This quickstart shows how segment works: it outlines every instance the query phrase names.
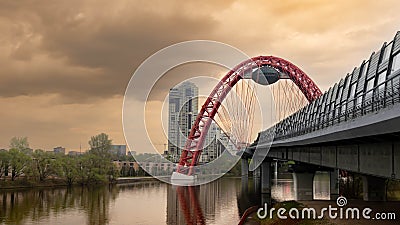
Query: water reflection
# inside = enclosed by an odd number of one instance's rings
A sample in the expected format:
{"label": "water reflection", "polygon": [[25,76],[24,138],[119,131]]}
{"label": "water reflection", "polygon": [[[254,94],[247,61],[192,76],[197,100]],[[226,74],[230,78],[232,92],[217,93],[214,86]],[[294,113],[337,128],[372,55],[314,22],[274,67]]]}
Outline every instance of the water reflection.
{"label": "water reflection", "polygon": [[[247,208],[257,205],[261,205],[265,200],[264,195],[260,194],[260,179],[252,179],[236,179],[222,179],[209,184],[193,187],[180,187],[168,186],[168,193],[167,218],[167,224],[236,224]],[[296,200],[296,192],[292,173],[279,173],[273,180],[273,185],[271,191],[271,196],[274,201],[281,201]],[[314,177],[314,198],[323,199],[329,199],[330,178],[328,172],[317,172]],[[236,198],[237,211],[236,212],[226,216],[227,210],[222,210],[221,205],[232,210],[230,206],[235,205],[232,201]],[[225,219],[218,220],[217,216],[225,215]],[[232,194],[236,192],[236,196]]]}
{"label": "water reflection", "polygon": [[314,176],[313,187],[313,191],[314,199],[317,200],[330,200],[330,173],[325,171],[317,171]]}
{"label": "water reflection", "polygon": [[79,211],[83,211],[86,217],[86,224],[100,224],[108,220],[110,201],[114,201],[118,194],[118,189],[113,188],[106,186],[100,187],[59,188],[55,189],[38,189],[11,191],[5,191],[0,193],[0,203],[1,207],[0,214],[0,223],[9,224],[26,224],[30,222],[39,222],[48,220],[51,218],[62,217],[67,214],[72,215]]}
{"label": "water reflection", "polygon": [[[184,224],[183,221],[187,224],[205,224],[205,221],[202,208],[200,205],[200,202],[198,198],[199,191],[200,191],[198,187],[175,187],[175,193],[174,188],[170,188],[172,193],[171,192],[170,196],[177,197],[179,201],[180,209],[184,216],[184,220],[182,220],[182,216],[177,216],[181,214],[176,212],[177,207],[172,204],[168,204],[167,208],[168,214],[167,213],[168,218],[167,223],[170,224]],[[211,208],[215,209],[214,204]]]}
{"label": "water reflection", "polygon": [[292,174],[293,173],[283,173],[276,175],[279,177],[274,179],[273,180],[273,185],[271,189],[271,197],[275,200],[279,202],[292,200],[296,200],[295,199],[294,180]]}
{"label": "water reflection", "polygon": [[[255,205],[261,205],[263,197],[257,190],[259,183],[252,179],[246,181],[239,178],[223,178],[208,184],[194,187],[178,187],[155,181],[110,186],[43,189],[35,189],[12,191],[0,191],[0,224],[90,224],[203,224],[237,224],[246,209]],[[278,201],[290,200],[294,199],[295,193],[292,174],[288,173],[283,173],[278,175],[277,179],[273,179],[274,183],[272,187],[272,198]],[[315,196],[329,195],[329,174],[316,174],[314,181]]]}
{"label": "water reflection", "polygon": [[[275,179],[273,179],[273,185],[271,191],[271,195],[273,199],[279,202],[292,200],[296,200],[296,193],[293,176],[294,176],[294,173],[279,173]],[[317,171],[314,176],[313,183],[313,198],[316,200],[330,200],[330,176],[329,172],[321,171]]]}
{"label": "water reflection", "polygon": [[237,194],[240,193],[240,179],[221,179],[211,183],[193,187],[186,187],[168,186],[167,224],[175,225],[176,224],[237,224],[239,220],[239,210],[237,206]]}
{"label": "water reflection", "polygon": [[253,178],[249,180],[247,179],[241,179],[240,193],[238,193],[237,202],[237,206],[239,210],[239,216],[242,217],[243,213],[249,208],[255,205],[260,205],[261,203],[260,198],[261,200],[261,195],[257,188],[258,184],[258,182],[254,182]]}
{"label": "water reflection", "polygon": [[232,179],[221,179],[212,183],[195,187],[176,187],[156,181],[112,186],[62,188],[48,189],[35,189],[11,191],[0,191],[0,224],[101,224],[236,224],[239,220],[241,214],[251,202],[247,198],[245,206],[238,207],[238,202],[244,199],[240,197],[240,179]]}

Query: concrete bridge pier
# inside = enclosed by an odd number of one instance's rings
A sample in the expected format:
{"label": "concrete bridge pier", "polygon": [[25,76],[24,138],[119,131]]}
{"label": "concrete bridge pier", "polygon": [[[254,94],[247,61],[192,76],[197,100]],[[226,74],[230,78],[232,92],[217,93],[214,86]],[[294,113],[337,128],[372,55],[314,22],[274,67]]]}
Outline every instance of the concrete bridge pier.
{"label": "concrete bridge pier", "polygon": [[261,193],[271,195],[271,189],[272,181],[271,176],[272,178],[271,165],[271,161],[265,161],[260,165],[261,169]]}
{"label": "concrete bridge pier", "polygon": [[256,168],[253,172],[253,179],[260,179],[261,177],[261,167],[260,166]]}
{"label": "concrete bridge pier", "polygon": [[299,200],[313,200],[313,186],[314,172],[295,172],[297,173],[293,173],[294,187],[296,198],[294,199]]}
{"label": "concrete bridge pier", "polygon": [[363,197],[364,201],[386,201],[386,179],[372,176],[371,176],[364,175],[362,181],[363,179]]}
{"label": "concrete bridge pier", "polygon": [[242,179],[245,178],[247,179],[248,177],[249,170],[249,166],[248,159],[242,158],[241,161],[241,175]]}
{"label": "concrete bridge pier", "polygon": [[336,200],[339,196],[339,170],[337,169],[332,170],[334,171],[330,171],[330,200]]}
{"label": "concrete bridge pier", "polygon": [[241,169],[242,167],[241,172],[242,176],[241,179],[242,183],[242,187],[241,189],[244,196],[246,195],[248,191],[249,181],[249,163],[247,159],[242,159],[244,158],[240,159]]}
{"label": "concrete bridge pier", "polygon": [[261,183],[261,170],[260,166],[256,168],[253,172],[254,189],[255,193],[260,193]]}
{"label": "concrete bridge pier", "polygon": [[247,177],[245,178],[242,177],[241,182],[241,189],[242,193],[247,194],[248,192],[248,179]]}
{"label": "concrete bridge pier", "polygon": [[248,182],[249,170],[249,166],[248,159],[246,158],[241,158],[241,187],[242,193],[247,194],[248,190]]}
{"label": "concrete bridge pier", "polygon": [[271,196],[272,178],[271,161],[269,160],[265,160],[267,161],[263,161],[259,168],[261,169],[261,205],[264,205],[264,203],[271,204],[272,199]]}

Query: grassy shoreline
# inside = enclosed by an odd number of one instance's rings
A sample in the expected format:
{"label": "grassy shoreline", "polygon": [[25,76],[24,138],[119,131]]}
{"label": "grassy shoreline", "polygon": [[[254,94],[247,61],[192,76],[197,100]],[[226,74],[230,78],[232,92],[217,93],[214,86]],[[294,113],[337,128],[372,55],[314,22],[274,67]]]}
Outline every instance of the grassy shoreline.
{"label": "grassy shoreline", "polygon": [[87,183],[83,184],[77,183],[71,184],[73,185],[68,185],[68,183],[63,180],[52,179],[43,181],[41,182],[37,181],[23,180],[7,181],[1,180],[0,183],[0,191],[5,190],[29,189],[32,188],[45,188],[58,187],[62,187],[89,186],[103,185],[114,184],[122,184],[139,182],[144,181],[150,181],[157,180],[156,178],[150,177],[146,176],[148,177],[122,177],[122,179],[118,179],[112,182],[107,182]]}
{"label": "grassy shoreline", "polygon": [[[65,181],[57,180],[47,180],[42,182],[34,181],[21,180],[18,180],[14,181],[0,181],[0,190],[5,190],[22,189],[42,187],[60,187],[64,186],[67,187],[68,185]],[[80,184],[73,184],[73,186],[78,185]]]}

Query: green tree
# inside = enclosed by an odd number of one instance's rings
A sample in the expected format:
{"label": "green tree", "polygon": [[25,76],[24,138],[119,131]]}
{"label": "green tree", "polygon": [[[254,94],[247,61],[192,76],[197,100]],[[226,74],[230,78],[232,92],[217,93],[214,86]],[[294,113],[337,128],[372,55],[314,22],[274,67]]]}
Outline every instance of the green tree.
{"label": "green tree", "polygon": [[13,181],[18,177],[23,174],[24,170],[30,165],[31,159],[26,153],[28,152],[29,146],[28,138],[26,137],[14,137],[10,140],[9,161],[9,168],[11,168],[11,177]]}
{"label": "green tree", "polygon": [[100,156],[90,152],[87,153],[79,157],[77,163],[77,175],[78,181],[80,184],[101,183],[106,182],[107,180],[107,174],[109,166],[112,162],[108,159],[101,158]]}
{"label": "green tree", "polygon": [[8,175],[9,162],[10,158],[9,152],[5,150],[0,150],[0,178],[4,176]]}
{"label": "green tree", "polygon": [[33,158],[33,165],[35,172],[37,172],[39,179],[39,181],[44,181],[48,176],[57,174],[56,173],[58,168],[58,162],[55,158],[54,154],[47,152],[44,151],[40,149],[36,149],[32,156]]}
{"label": "green tree", "polygon": [[112,140],[110,140],[107,134],[103,133],[102,133],[95,136],[92,136],[88,143],[89,143],[90,147],[90,152],[103,158],[110,158],[111,156],[110,152],[112,143]]}
{"label": "green tree", "polygon": [[76,180],[78,177],[78,172],[80,169],[80,164],[77,157],[65,156],[63,156],[59,158],[58,159],[60,163],[60,169],[58,174],[65,179],[68,185],[72,185]]}
{"label": "green tree", "polygon": [[106,158],[102,158],[100,155],[89,152],[82,157],[81,166],[81,172],[83,175],[83,180],[87,183],[97,183],[106,182],[107,180],[107,174],[110,162],[110,160]]}
{"label": "green tree", "polygon": [[91,153],[87,153],[82,155],[77,158],[77,179],[80,184],[84,184],[88,182],[89,176],[90,165],[87,164],[91,162],[90,161],[88,158],[88,154],[90,154]]}
{"label": "green tree", "polygon": [[28,139],[27,137],[13,137],[10,141],[10,149],[16,149],[22,152],[27,153],[28,153],[29,148],[29,144]]}
{"label": "green tree", "polygon": [[119,175],[119,171],[118,171],[113,163],[112,164],[111,151],[110,153],[112,141],[106,133],[102,133],[92,137],[89,141],[90,149],[89,154],[84,154],[87,156],[83,160],[87,162],[83,164],[82,170],[86,173],[87,178],[89,182],[96,182],[100,181],[101,182],[109,180],[110,181],[114,179]]}
{"label": "green tree", "polygon": [[9,165],[11,169],[11,178],[13,182],[15,179],[16,178],[23,174],[24,170],[29,166],[31,161],[31,157],[27,155],[21,151],[17,149],[10,149],[9,152],[10,158]]}

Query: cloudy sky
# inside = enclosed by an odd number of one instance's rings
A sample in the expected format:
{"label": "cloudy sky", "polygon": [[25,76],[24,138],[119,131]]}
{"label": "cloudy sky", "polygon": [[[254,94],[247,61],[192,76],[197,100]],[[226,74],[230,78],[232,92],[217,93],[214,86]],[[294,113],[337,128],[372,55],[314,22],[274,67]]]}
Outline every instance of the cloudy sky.
{"label": "cloudy sky", "polygon": [[[124,142],[121,121],[121,111],[124,91],[132,74],[141,62],[160,49],[178,42],[197,39],[217,40],[236,47],[251,56],[262,55],[273,55],[288,59],[303,69],[324,91],[368,57],[386,41],[391,40],[400,28],[400,6],[397,1],[324,1],[318,0],[310,1],[205,1],[189,3],[185,1],[102,1],[98,0],[80,1],[27,1],[1,0],[0,5],[0,148],[8,148],[9,140],[14,136],[27,136],[33,148],[49,149],[61,145],[70,150],[79,149],[80,142],[85,149],[90,136],[103,132],[108,133],[116,144]],[[169,85],[160,85],[158,92],[164,93],[169,89]]]}

